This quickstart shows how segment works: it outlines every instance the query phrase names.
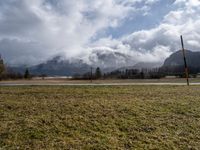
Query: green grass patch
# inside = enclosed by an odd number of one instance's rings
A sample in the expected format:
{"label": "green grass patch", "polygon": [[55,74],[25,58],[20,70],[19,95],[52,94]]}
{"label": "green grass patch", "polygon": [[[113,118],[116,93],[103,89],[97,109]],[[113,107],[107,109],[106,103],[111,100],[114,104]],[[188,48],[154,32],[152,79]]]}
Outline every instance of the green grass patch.
{"label": "green grass patch", "polygon": [[66,86],[26,86],[22,87],[0,87],[0,149],[167,149],[200,149],[200,86],[107,86],[78,86],[74,87]]}

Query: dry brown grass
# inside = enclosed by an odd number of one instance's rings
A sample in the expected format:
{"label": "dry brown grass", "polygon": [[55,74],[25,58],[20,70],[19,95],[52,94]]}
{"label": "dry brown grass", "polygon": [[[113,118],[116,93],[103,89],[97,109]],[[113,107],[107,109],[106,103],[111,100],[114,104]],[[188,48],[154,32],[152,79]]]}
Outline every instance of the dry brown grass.
{"label": "dry brown grass", "polygon": [[86,86],[79,86],[75,87],[65,86],[25,86],[23,87],[0,87],[0,149],[167,149],[200,149],[200,86],[193,86],[189,87],[183,86],[105,86],[100,87]]}

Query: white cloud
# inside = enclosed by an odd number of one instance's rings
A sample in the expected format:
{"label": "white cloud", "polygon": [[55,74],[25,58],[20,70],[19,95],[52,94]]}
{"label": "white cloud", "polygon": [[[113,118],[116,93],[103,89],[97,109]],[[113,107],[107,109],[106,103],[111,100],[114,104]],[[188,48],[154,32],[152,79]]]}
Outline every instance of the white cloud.
{"label": "white cloud", "polygon": [[[30,59],[30,62],[26,61],[28,63],[36,63],[41,60],[45,59],[51,55],[55,55],[58,53],[64,53],[68,58],[77,54],[83,51],[90,41],[90,39],[103,29],[110,27],[116,27],[127,17],[130,12],[134,12],[136,11],[134,7],[135,1],[131,1],[128,3],[124,3],[120,0],[78,0],[74,1],[66,0],[28,0],[9,0],[0,2],[0,39],[8,41],[17,40],[17,45],[14,50],[12,45],[8,45],[7,49],[0,49],[0,53],[3,53],[4,56],[9,59],[8,62],[17,63],[23,62],[22,59],[30,57],[31,58],[35,56],[39,53],[41,57],[40,58]],[[16,53],[11,56],[10,56],[11,51]],[[27,50],[26,44],[30,46]],[[40,48],[35,49],[39,44]],[[33,60],[39,60],[37,61],[32,61]]]}
{"label": "white cloud", "polygon": [[175,3],[176,4],[181,5],[181,4],[186,6],[187,8],[192,7],[196,7],[200,6],[200,1],[198,0],[176,0]]}
{"label": "white cloud", "polygon": [[[173,4],[174,9],[167,14],[160,23],[159,25],[151,29],[138,31],[122,37],[118,39],[114,39],[111,37],[98,38],[97,34],[105,29],[119,27],[127,18],[131,18],[136,13],[140,12],[141,16],[149,13],[150,9],[155,3],[159,2],[159,0],[78,0],[74,1],[70,0],[13,0],[0,1],[0,51],[10,64],[32,64],[37,63],[57,54],[63,54],[67,57],[73,56],[87,58],[93,50],[98,49],[116,51],[131,55],[135,62],[140,61],[163,61],[168,55],[177,50],[180,49],[180,35],[183,34],[187,49],[200,50],[200,32],[198,29],[200,25],[200,0],[176,0]],[[94,38],[98,40],[94,42],[90,40]]]}
{"label": "white cloud", "polygon": [[[127,36],[123,37],[117,42],[115,40],[107,39],[109,45],[110,43],[110,47],[117,47],[116,45],[123,45],[121,49],[123,52],[123,48],[128,49],[129,52],[136,61],[150,61],[148,62],[157,61],[164,61],[167,56],[176,51],[181,49],[180,39],[180,35],[183,35],[185,42],[185,48],[191,50],[196,51],[200,51],[200,32],[199,28],[200,24],[200,10],[198,6],[200,2],[195,0],[178,0],[173,4],[177,9],[169,12],[160,23],[159,25],[154,28],[147,30],[143,30],[135,32]],[[119,51],[117,48],[114,49]],[[102,44],[101,40],[100,44]]]}

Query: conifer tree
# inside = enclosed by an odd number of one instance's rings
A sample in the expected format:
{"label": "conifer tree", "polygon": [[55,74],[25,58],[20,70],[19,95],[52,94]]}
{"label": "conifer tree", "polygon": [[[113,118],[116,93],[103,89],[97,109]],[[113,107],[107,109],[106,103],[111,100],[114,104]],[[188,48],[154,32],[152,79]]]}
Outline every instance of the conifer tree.
{"label": "conifer tree", "polygon": [[5,68],[3,59],[1,58],[1,54],[0,57],[0,76],[5,70]]}
{"label": "conifer tree", "polygon": [[101,70],[98,66],[96,69],[95,75],[97,79],[100,79],[102,76]]}
{"label": "conifer tree", "polygon": [[26,69],[24,74],[24,78],[27,79],[31,78],[30,77],[30,74],[28,69]]}

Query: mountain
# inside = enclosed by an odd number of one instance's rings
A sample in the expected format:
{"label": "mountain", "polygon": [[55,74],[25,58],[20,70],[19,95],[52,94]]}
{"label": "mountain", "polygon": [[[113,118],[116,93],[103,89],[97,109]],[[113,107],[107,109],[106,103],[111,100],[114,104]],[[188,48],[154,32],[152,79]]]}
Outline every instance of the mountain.
{"label": "mountain", "polygon": [[158,68],[163,65],[162,64],[161,62],[141,62],[136,64],[133,66],[133,68],[141,70],[139,69],[149,69]]}
{"label": "mountain", "polygon": [[64,60],[61,56],[57,56],[50,60],[45,63],[40,64],[36,66],[34,66],[30,68],[30,72],[33,74],[45,74],[51,76],[70,76],[76,74],[83,74],[89,71],[91,66],[85,63],[80,59],[72,60]]}
{"label": "mountain", "polygon": [[136,64],[132,66],[128,66],[122,67],[116,70],[122,71],[127,69],[131,70],[129,69],[135,69],[139,70],[144,69],[149,69],[158,68],[162,66],[162,63],[160,62],[138,62],[140,63],[136,63]]}
{"label": "mountain", "polygon": [[[94,50],[88,55],[86,60],[83,58],[76,59],[76,58],[67,59],[62,57],[63,56],[57,56],[45,62],[35,66],[29,67],[30,73],[36,75],[47,74],[45,75],[52,76],[71,76],[77,74],[83,74],[89,72],[90,72],[91,67],[95,68],[100,67],[103,72],[108,72],[120,67],[127,65],[133,64],[134,61],[132,60],[131,56],[118,52],[110,50]],[[17,67],[13,68],[12,69],[16,72],[24,73],[25,67]]]}
{"label": "mountain", "polygon": [[[173,67],[184,66],[183,54],[182,51],[178,51],[174,53],[165,60],[163,67]],[[194,52],[187,50],[186,51],[186,58],[188,66],[191,67],[200,68],[200,52]]]}
{"label": "mountain", "polygon": [[[57,56],[52,59],[48,60],[48,61],[35,66],[29,67],[28,68],[31,74],[36,75],[40,75],[44,74],[50,76],[71,76],[77,74],[83,74],[89,71],[90,71],[91,66],[85,63],[80,59],[66,60],[61,57],[62,56]],[[23,74],[26,68],[27,67],[22,66],[20,67],[10,67],[10,70]]]}
{"label": "mountain", "polygon": [[[184,64],[183,55],[182,51],[178,51],[174,53],[165,60],[164,65],[160,68],[162,72],[164,72],[168,74],[180,74],[178,75],[184,74]],[[200,52],[194,52],[187,50],[186,52],[186,56],[187,64],[189,69],[189,73],[192,74],[196,74],[200,72]]]}
{"label": "mountain", "polygon": [[94,50],[89,56],[89,61],[92,66],[99,67],[104,68],[102,69],[108,70],[117,69],[117,68],[129,65],[131,65],[135,64],[134,60],[133,59],[130,55],[121,53],[116,51],[110,50],[104,50],[98,49],[100,50]]}

